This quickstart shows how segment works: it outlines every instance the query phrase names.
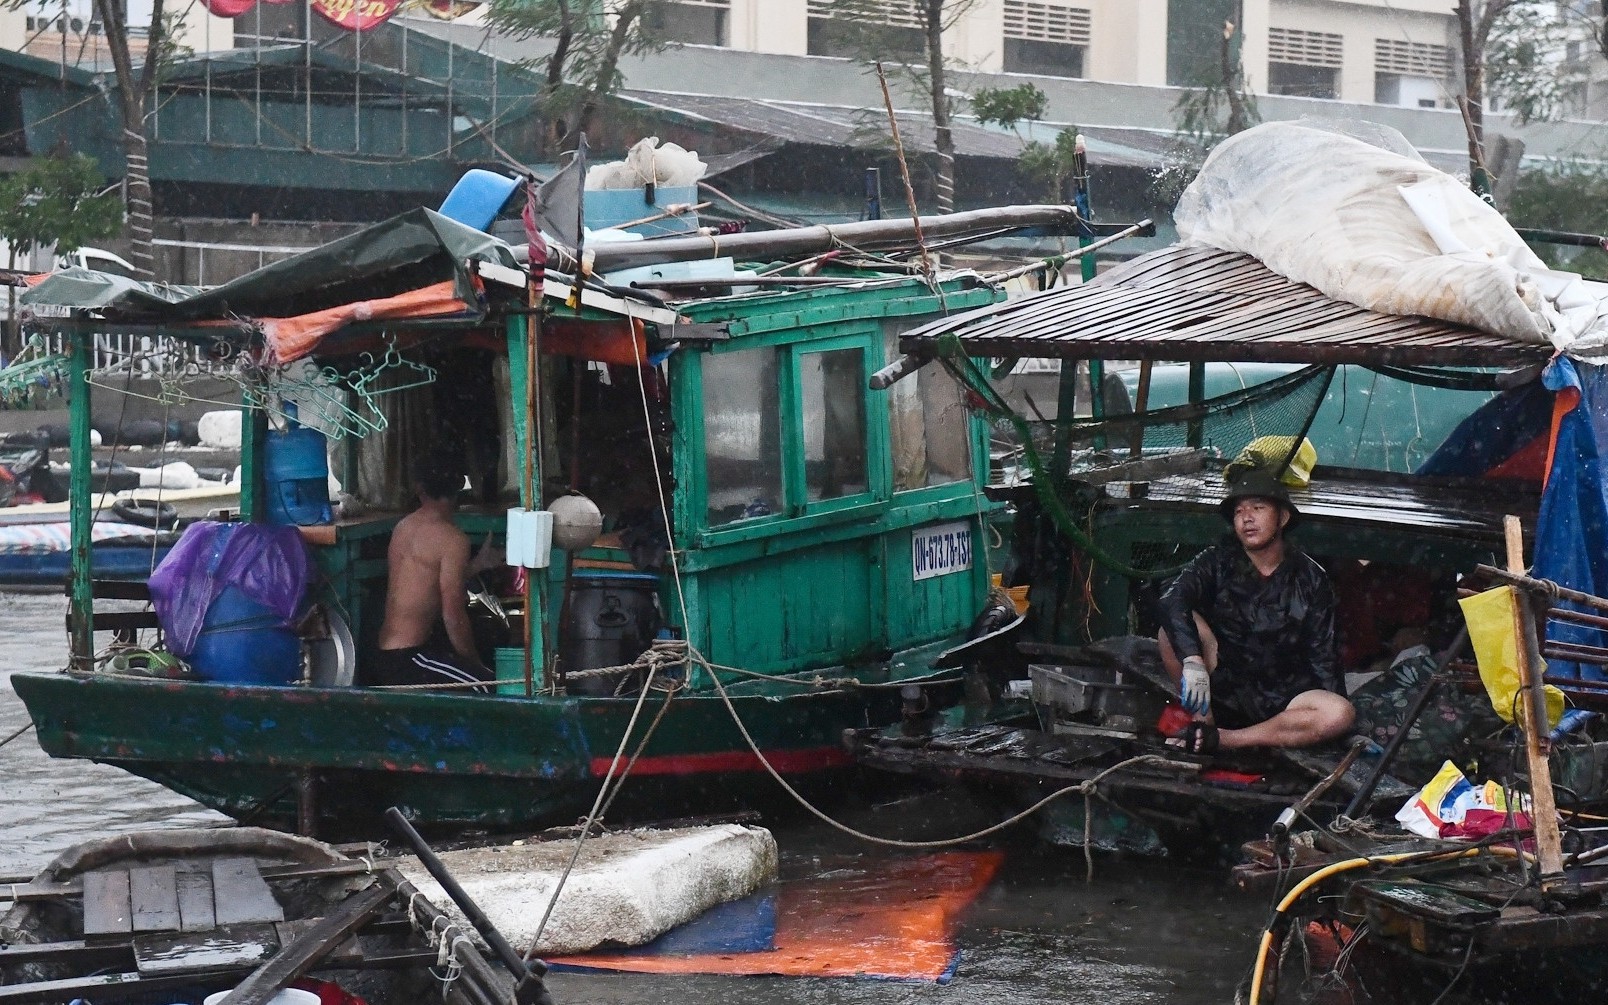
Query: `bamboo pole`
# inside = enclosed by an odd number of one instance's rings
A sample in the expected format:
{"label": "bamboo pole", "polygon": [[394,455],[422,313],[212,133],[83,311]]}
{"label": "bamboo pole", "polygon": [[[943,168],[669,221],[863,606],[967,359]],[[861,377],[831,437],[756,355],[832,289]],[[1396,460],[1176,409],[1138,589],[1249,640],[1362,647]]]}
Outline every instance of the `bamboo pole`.
{"label": "bamboo pole", "polygon": [[1147,412],[1152,372],[1153,360],[1145,359],[1141,363],[1134,406],[1135,414],[1141,417],[1135,424],[1130,443],[1130,458],[1139,458],[1142,453],[1145,426],[1142,417]]}
{"label": "bamboo pole", "polygon": [[[1535,600],[1531,591],[1522,589],[1515,616],[1519,641],[1518,667],[1523,698],[1523,728],[1526,760],[1531,785],[1532,815],[1536,840],[1542,893],[1547,893],[1563,881],[1563,861],[1559,827],[1547,751],[1544,692],[1541,680],[1544,665],[1539,651]],[[1511,575],[1523,577],[1525,570],[1521,525],[1518,516],[1509,515],[1503,518],[1508,570]]]}
{"label": "bamboo pole", "polygon": [[[1476,572],[1499,581],[1520,587],[1531,592],[1539,592],[1551,597],[1555,595],[1557,599],[1571,601],[1597,610],[1608,611],[1608,600],[1542,580],[1534,579],[1521,571],[1517,573],[1486,565],[1476,565]],[[1517,517],[1509,517],[1515,521]]]}

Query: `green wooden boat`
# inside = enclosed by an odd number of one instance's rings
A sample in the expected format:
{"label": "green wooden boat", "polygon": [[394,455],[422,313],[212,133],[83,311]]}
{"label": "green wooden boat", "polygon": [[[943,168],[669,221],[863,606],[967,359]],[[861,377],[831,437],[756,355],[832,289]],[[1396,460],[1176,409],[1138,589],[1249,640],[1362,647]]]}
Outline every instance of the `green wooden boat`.
{"label": "green wooden boat", "polygon": [[[539,301],[508,246],[423,209],[208,291],[138,287],[81,273],[55,277],[27,293],[34,331],[62,337],[71,361],[74,498],[88,498],[90,400],[94,339],[104,333],[161,336],[192,343],[243,387],[242,520],[267,520],[264,437],[294,399],[305,422],[331,430],[334,473],[372,508],[318,530],[316,602],[350,626],[358,674],[384,605],[386,540],[408,497],[406,435],[417,435],[417,410],[435,410],[435,436],[461,437],[470,460],[473,504],[460,507],[460,524],[474,538],[502,534],[508,506],[535,507],[577,487],[596,502],[612,533],[531,573],[530,630],[494,639],[499,696],[345,687],[341,669],[287,668],[285,687],[214,675],[212,680],[144,678],[110,670],[109,631],[139,632],[153,614],[96,611],[97,596],[139,596],[98,587],[87,546],[88,507],[76,507],[68,669],[12,676],[48,754],[116,764],[241,819],[326,828],[337,822],[371,826],[383,806],[402,805],[420,822],[494,827],[570,821],[591,802],[621,749],[632,762],[630,788],[663,815],[728,805],[770,768],[795,781],[845,769],[844,730],[897,721],[901,686],[915,681],[933,703],[953,702],[960,694],[954,671],[932,670],[932,655],[963,637],[988,598],[988,567],[971,553],[988,515],[986,430],[950,377],[932,367],[887,393],[870,390],[870,376],[896,358],[899,334],[936,316],[994,303],[1003,292],[963,272],[932,285],[908,274],[842,269],[845,284],[759,285],[738,293],[717,279],[680,297],[642,293],[548,274]],[[571,612],[585,576],[640,575],[641,563],[653,567],[664,633],[702,657],[657,671],[643,700],[631,674],[587,675],[620,653],[619,639],[583,639]],[[999,233],[1000,218],[926,218],[928,237]],[[1006,225],[1061,231],[1076,220],[1067,207],[1019,208]],[[382,397],[374,360],[403,359],[416,386]],[[452,292],[447,304],[384,319],[421,289]],[[309,358],[341,380],[279,364],[310,345]],[[911,244],[885,221],[865,241]]]}

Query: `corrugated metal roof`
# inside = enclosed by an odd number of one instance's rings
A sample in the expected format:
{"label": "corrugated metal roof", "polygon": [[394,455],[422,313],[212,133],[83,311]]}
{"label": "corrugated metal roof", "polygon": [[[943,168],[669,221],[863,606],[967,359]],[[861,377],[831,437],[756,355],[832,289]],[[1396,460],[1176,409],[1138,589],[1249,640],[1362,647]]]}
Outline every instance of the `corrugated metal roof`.
{"label": "corrugated metal roof", "polygon": [[1527,343],[1438,320],[1382,314],[1327,297],[1311,287],[1277,275],[1251,256],[1207,248],[1172,246],[1119,265],[1085,285],[1056,288],[938,321],[905,334],[901,342],[907,351],[932,351],[941,336],[956,332],[968,355],[983,357],[1034,357],[1321,363],[1427,364],[1509,366],[1546,360],[1552,347]]}
{"label": "corrugated metal roof", "polygon": [[[803,102],[625,89],[617,96],[638,106],[745,131],[789,143],[866,149],[888,145],[884,110]],[[1152,167],[1160,164],[1175,141],[1170,135],[1134,128],[1084,128],[1090,164],[1107,166]],[[1050,142],[1061,127],[1046,123],[1033,123],[1021,134],[959,118],[951,125],[957,156],[1016,160],[1025,145],[1024,136]],[[907,110],[896,111],[902,141],[908,150],[934,150],[934,132],[931,114]]]}

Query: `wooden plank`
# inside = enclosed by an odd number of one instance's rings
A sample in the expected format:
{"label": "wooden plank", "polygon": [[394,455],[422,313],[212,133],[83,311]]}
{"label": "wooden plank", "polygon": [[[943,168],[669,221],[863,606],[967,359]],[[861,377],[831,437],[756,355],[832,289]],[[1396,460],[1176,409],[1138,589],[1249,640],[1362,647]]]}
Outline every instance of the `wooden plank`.
{"label": "wooden plank", "polygon": [[[331,952],[324,962],[330,965],[351,965],[364,959],[364,954],[355,935],[347,938]],[[274,926],[281,945],[291,944],[304,935],[315,925],[320,922],[322,918],[310,918],[281,922]],[[374,932],[374,926],[370,926],[369,931]]]}
{"label": "wooden plank", "polygon": [[209,931],[217,926],[214,904],[214,896],[212,875],[210,871],[184,871],[176,875],[177,901],[181,930],[187,932]]}
{"label": "wooden plank", "polygon": [[83,878],[84,936],[119,935],[127,934],[131,931],[132,913],[130,898],[130,878],[127,870],[103,870],[86,873]]}
{"label": "wooden plank", "polygon": [[[0,1005],[52,1005],[80,998],[98,1002],[107,996],[118,1001],[127,1001],[146,993],[191,986],[199,979],[193,973],[173,974],[143,978],[136,972],[116,972],[91,976],[0,986]],[[219,977],[226,977],[231,971],[221,971]]]}
{"label": "wooden plank", "polygon": [[153,933],[135,936],[132,947],[138,972],[143,976],[157,976],[175,973],[192,973],[223,968],[241,968],[258,966],[279,951],[281,943],[275,926],[267,923],[241,925],[214,929],[202,939],[187,933],[169,932]]}
{"label": "wooden plank", "polygon": [[[259,871],[264,879],[307,878],[319,878],[372,873],[375,867],[362,859],[314,865],[295,864],[259,867]],[[47,883],[31,882],[25,878],[12,882],[0,880],[0,904],[10,901],[29,902],[82,895],[83,883],[77,880],[60,883]]]}
{"label": "wooden plank", "polygon": [[218,926],[257,922],[279,922],[285,920],[283,910],[262,877],[255,861],[248,858],[222,858],[213,861],[212,868],[215,919]]}
{"label": "wooden plank", "polygon": [[41,963],[66,966],[78,970],[123,968],[131,964],[130,948],[127,944],[111,943],[92,943],[81,940],[67,940],[58,942],[4,945],[0,947],[0,971],[26,963]]}
{"label": "wooden plank", "polygon": [[283,988],[318,964],[390,901],[396,890],[392,883],[383,879],[372,887],[347,899],[248,977],[225,998],[220,1005],[264,1005]]}
{"label": "wooden plank", "polygon": [[1403,914],[1424,919],[1442,927],[1465,930],[1495,919],[1500,915],[1499,909],[1444,887],[1433,884],[1414,881],[1362,881],[1352,887],[1351,896],[1384,904]]}
{"label": "wooden plank", "polygon": [[133,932],[176,931],[180,924],[178,896],[175,882],[176,868],[172,865],[133,868],[129,869],[131,917],[131,927]]}

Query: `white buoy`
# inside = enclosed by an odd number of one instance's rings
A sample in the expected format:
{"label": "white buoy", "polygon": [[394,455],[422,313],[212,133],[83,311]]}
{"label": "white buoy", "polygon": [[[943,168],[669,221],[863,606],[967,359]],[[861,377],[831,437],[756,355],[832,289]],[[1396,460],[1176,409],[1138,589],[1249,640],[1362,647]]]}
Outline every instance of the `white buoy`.
{"label": "white buoy", "polygon": [[601,533],[603,521],[602,514],[594,502],[580,493],[571,493],[553,500],[547,508],[553,515],[552,546],[565,551],[579,551],[591,546]]}

